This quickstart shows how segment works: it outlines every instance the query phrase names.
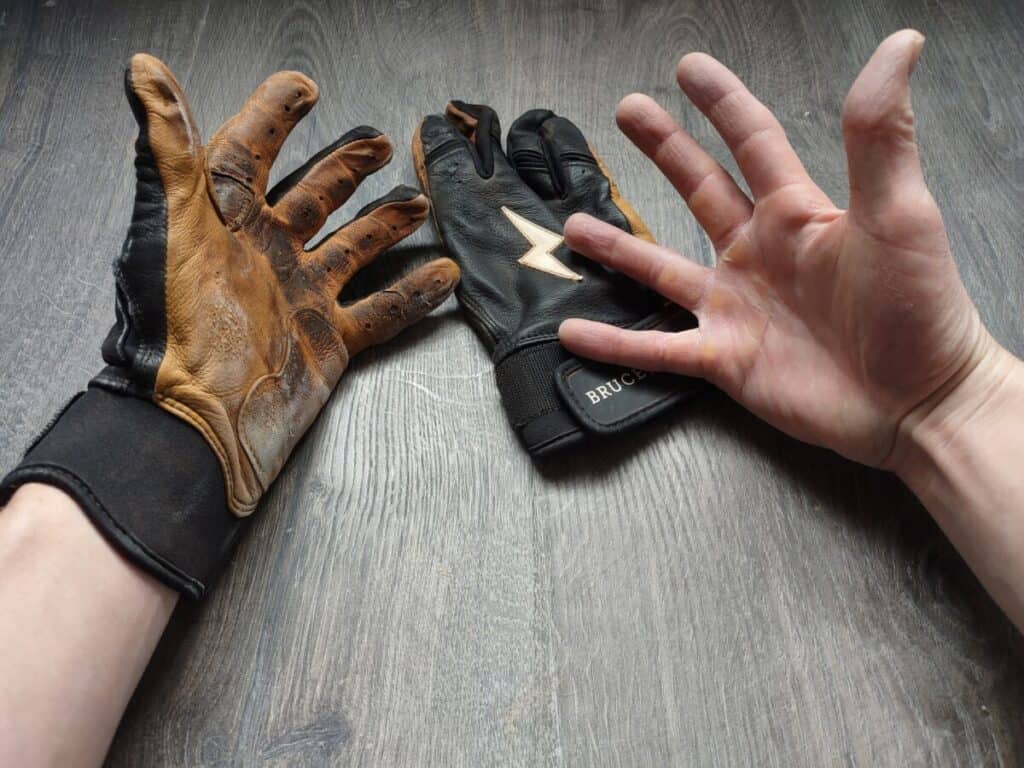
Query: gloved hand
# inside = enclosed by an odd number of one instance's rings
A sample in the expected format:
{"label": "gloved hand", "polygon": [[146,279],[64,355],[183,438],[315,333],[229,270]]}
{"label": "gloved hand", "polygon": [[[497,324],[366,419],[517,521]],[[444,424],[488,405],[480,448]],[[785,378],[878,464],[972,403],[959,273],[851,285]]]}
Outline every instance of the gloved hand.
{"label": "gloved hand", "polygon": [[20,466],[2,482],[5,495],[24,482],[47,482],[69,491],[102,531],[128,555],[171,586],[197,596],[236,538],[239,518],[250,514],[330,395],[352,354],[388,339],[444,301],[458,281],[458,267],[445,258],[419,268],[394,285],[346,308],[337,303],[338,291],[359,268],[419,226],[429,210],[425,196],[404,186],[363,208],[353,220],[307,251],[304,246],[335,209],[345,202],[363,178],[391,160],[391,142],[372,127],[351,130],[267,192],[270,168],[289,132],[317,101],[317,85],[299,72],[280,72],[267,79],[204,148],[181,89],[166,65],[144,54],[134,56],[126,73],[126,92],[140,129],[136,147],[137,191],[132,221],[122,252],[115,262],[117,320],[102,348],[107,366],[31,448]]}
{"label": "gloved hand", "polygon": [[698,390],[697,380],[614,367],[573,358],[558,344],[557,329],[563,319],[580,316],[630,328],[680,330],[697,325],[688,311],[667,310],[664,300],[634,281],[570,252],[562,242],[563,223],[573,212],[584,211],[637,236],[652,239],[640,217],[622,197],[605,167],[574,123],[547,110],[531,110],[516,120],[508,133],[507,154],[502,151],[499,119],[490,107],[452,101],[444,114],[425,117],[413,138],[413,158],[423,190],[431,197],[435,224],[444,243],[462,269],[463,279],[456,293],[469,320],[493,355],[497,383],[510,420],[529,452],[539,455],[573,443],[587,433],[615,433],[647,420]]}

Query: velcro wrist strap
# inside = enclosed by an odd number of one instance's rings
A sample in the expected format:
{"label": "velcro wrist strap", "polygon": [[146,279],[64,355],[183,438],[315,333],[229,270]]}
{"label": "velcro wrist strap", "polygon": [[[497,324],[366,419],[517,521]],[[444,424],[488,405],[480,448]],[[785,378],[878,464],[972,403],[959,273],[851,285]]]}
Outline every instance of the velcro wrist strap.
{"label": "velcro wrist strap", "polygon": [[647,372],[637,369],[608,365],[575,358],[564,362],[554,374],[557,389],[575,420],[590,432],[597,434],[616,434],[648,421],[676,404],[693,396],[703,387],[703,382],[672,374]]}
{"label": "velcro wrist strap", "polygon": [[580,427],[568,412],[555,386],[554,371],[571,357],[556,339],[518,349],[503,358],[495,367],[496,382],[508,417],[528,451],[536,455],[543,454],[578,440],[583,434]]}
{"label": "velcro wrist strap", "polygon": [[[495,370],[497,383],[509,418],[529,452],[535,455],[550,453],[573,443],[588,434],[616,434],[642,424],[707,387],[704,381],[667,373],[652,373],[573,357],[555,340],[515,350],[499,362]],[[675,312],[650,318],[638,327],[668,331],[677,331],[694,327],[695,321],[689,313]]]}
{"label": "velcro wrist strap", "polygon": [[34,481],[58,487],[72,497],[98,528],[124,555],[164,583],[192,598],[202,596],[219,566],[230,553],[245,522],[228,512],[223,474],[216,457],[199,432],[151,402],[92,388],[76,397],[29,450],[20,464],[0,482],[0,503],[4,503],[18,486]]}
{"label": "velcro wrist strap", "polygon": [[[556,388],[574,418],[589,431],[598,434],[615,434],[647,421],[679,403],[692,397],[707,386],[703,380],[667,373],[654,373],[573,358],[561,364],[555,374]],[[696,327],[694,316],[682,310],[670,310],[654,316],[637,325],[637,329],[677,332]]]}

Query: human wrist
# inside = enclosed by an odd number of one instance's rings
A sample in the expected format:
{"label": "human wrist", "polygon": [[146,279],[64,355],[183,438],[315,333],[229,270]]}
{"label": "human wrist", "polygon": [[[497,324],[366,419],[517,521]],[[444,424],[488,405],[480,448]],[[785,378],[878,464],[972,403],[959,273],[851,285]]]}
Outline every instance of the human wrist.
{"label": "human wrist", "polygon": [[904,418],[900,426],[892,469],[906,484],[920,496],[928,495],[936,483],[955,467],[965,467],[977,460],[975,443],[988,433],[998,433],[1006,420],[1015,409],[1024,410],[1024,363],[1006,350],[987,334],[979,343],[977,351],[960,375]]}
{"label": "human wrist", "polygon": [[92,387],[72,400],[29,449],[19,465],[0,480],[0,504],[23,484],[42,483],[59,488],[74,500],[81,512],[125,557],[171,587],[193,598],[202,595],[230,552],[242,528],[242,521],[228,511],[223,474],[218,460],[198,430],[154,404],[141,399]]}
{"label": "human wrist", "polygon": [[19,486],[0,513],[0,610],[0,645],[3,649],[0,694],[0,765],[100,765],[117,723],[178,600],[178,594],[121,554],[93,525],[70,495],[49,484],[29,483]]}
{"label": "human wrist", "polygon": [[99,532],[72,497],[56,486],[32,482],[19,486],[1,512],[4,552],[9,550],[32,551],[51,554],[62,560],[66,551],[74,553],[74,560],[80,563],[88,563],[88,569],[94,578],[90,580],[108,590],[114,582],[124,583],[130,581],[138,585],[135,591],[146,591],[162,602],[172,605],[177,601],[178,593],[155,578],[127,558]]}

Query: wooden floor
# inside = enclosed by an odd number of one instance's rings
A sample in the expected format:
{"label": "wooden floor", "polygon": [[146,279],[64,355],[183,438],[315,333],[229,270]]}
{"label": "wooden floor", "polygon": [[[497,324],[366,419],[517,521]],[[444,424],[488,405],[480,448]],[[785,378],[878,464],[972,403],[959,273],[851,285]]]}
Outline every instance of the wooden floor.
{"label": "wooden floor", "polygon": [[[251,531],[209,600],[180,606],[116,738],[108,763],[120,766],[1024,766],[1024,645],[907,491],[895,479],[787,439],[721,396],[707,397],[614,445],[589,446],[539,468],[530,462],[507,427],[487,356],[452,303],[394,344],[359,359],[263,504]],[[285,147],[277,176],[353,125],[371,123],[395,137],[396,158],[335,221],[398,182],[415,183],[408,147],[416,122],[452,97],[491,103],[508,124],[526,108],[551,107],[582,125],[660,241],[710,262],[710,247],[670,187],[614,127],[612,111],[620,96],[641,89],[660,99],[732,169],[722,145],[673,85],[673,64],[686,51],[706,49],[728,63],[779,116],[812,174],[839,202],[847,195],[838,113],[845,91],[882,36],[907,24],[919,27],[930,39],[913,83],[926,174],[943,210],[964,279],[994,335],[1018,354],[1024,353],[1024,28],[1017,0],[922,0],[635,2],[349,2],[129,2],[14,0],[0,5],[0,460],[6,469],[59,405],[100,368],[99,343],[114,317],[110,261],[120,247],[131,209],[133,122],[122,95],[121,70],[132,51],[153,51],[177,72],[207,137],[265,75],[284,67],[304,70],[320,82],[322,101]],[[437,253],[436,237],[425,227],[405,249],[383,260],[376,277]]]}

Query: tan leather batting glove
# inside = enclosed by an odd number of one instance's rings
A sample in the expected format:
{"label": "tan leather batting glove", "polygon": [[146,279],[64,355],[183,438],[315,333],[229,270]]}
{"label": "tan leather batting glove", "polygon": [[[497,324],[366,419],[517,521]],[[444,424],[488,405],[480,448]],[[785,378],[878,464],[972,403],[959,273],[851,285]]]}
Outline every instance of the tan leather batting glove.
{"label": "tan leather batting glove", "polygon": [[[299,72],[278,72],[266,80],[204,147],[181,88],[167,67],[151,55],[134,55],[126,74],[126,91],[140,129],[136,147],[137,193],[132,223],[122,252],[115,262],[117,321],[102,348],[107,365],[4,482],[6,489],[34,479],[68,488],[107,535],[167,583],[194,595],[200,593],[211,570],[230,548],[236,533],[235,517],[250,514],[328,398],[353,354],[390,338],[432,310],[450,294],[460,277],[456,265],[445,258],[416,269],[396,284],[346,308],[337,303],[338,292],[360,267],[418,228],[428,213],[428,202],[420,192],[402,186],[364,208],[355,218],[307,250],[306,244],[365,177],[392,159],[390,140],[372,128],[354,128],[267,192],[271,166],[290,131],[318,100],[317,85]],[[137,509],[141,493],[149,508]]]}

